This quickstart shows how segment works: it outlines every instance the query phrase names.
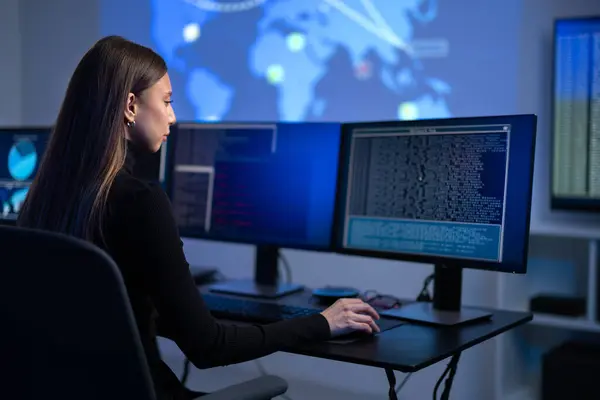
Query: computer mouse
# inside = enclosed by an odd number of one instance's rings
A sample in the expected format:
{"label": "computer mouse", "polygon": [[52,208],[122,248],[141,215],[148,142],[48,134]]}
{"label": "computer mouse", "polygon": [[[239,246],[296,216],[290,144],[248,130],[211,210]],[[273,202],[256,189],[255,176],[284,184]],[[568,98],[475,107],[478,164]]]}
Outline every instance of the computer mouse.
{"label": "computer mouse", "polygon": [[375,337],[384,332],[389,330],[394,329],[400,326],[405,325],[405,322],[397,320],[385,318],[380,318],[374,322],[380,327],[380,332],[375,332],[369,333],[362,331],[352,331],[343,335],[337,336],[328,342],[342,344],[356,342],[354,341]]}

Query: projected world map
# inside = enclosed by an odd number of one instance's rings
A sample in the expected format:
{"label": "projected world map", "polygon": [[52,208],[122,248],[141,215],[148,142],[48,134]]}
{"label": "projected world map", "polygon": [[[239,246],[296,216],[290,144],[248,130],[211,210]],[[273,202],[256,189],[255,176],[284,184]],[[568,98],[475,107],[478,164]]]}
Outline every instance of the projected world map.
{"label": "projected world map", "polygon": [[[175,109],[180,120],[216,120],[349,121],[363,118],[404,119],[440,118],[452,116],[447,101],[452,92],[449,84],[427,73],[427,64],[448,56],[450,43],[442,38],[422,36],[437,17],[437,0],[152,0],[151,23],[153,45],[168,62],[174,90]],[[417,39],[414,34],[417,23],[421,33]]]}

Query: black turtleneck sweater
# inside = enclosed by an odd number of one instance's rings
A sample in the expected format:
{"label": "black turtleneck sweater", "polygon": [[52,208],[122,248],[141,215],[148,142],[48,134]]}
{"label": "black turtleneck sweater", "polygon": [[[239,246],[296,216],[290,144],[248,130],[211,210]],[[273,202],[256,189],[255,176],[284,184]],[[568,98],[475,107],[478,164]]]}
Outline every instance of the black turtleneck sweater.
{"label": "black turtleneck sweater", "polygon": [[138,178],[133,172],[133,165],[138,154],[130,144],[126,164],[115,179],[108,198],[104,247],[118,265],[123,276],[159,399],[185,399],[186,395],[180,382],[161,360],[156,340],[157,334],[172,339],[195,366],[202,368],[219,366],[251,360],[306,341],[327,340],[330,335],[329,325],[321,314],[266,325],[244,326],[223,325],[212,317],[195,285],[189,269],[167,195],[158,184]]}

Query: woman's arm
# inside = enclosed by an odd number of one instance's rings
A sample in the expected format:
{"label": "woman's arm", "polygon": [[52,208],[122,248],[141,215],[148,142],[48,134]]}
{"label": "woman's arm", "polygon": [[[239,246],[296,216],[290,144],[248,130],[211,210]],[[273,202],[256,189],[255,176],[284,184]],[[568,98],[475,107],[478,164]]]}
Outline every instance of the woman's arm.
{"label": "woman's arm", "polygon": [[130,251],[137,256],[136,265],[140,265],[139,275],[155,306],[159,315],[161,332],[176,342],[180,348],[193,364],[199,367],[208,367],[241,362],[261,357],[289,346],[312,340],[324,340],[330,337],[330,327],[324,316],[320,314],[259,326],[233,326],[221,324],[213,318],[205,304],[194,282],[187,262],[168,198],[162,189],[157,185],[140,191],[125,214],[126,221],[125,236],[131,246]]}

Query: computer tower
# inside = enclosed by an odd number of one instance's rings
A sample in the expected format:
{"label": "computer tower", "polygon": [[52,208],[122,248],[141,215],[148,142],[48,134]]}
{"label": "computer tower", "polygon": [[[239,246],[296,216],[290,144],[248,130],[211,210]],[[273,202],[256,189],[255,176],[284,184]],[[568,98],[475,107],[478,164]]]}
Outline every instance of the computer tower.
{"label": "computer tower", "polygon": [[551,350],[543,356],[542,367],[542,377],[541,400],[562,400],[566,399],[589,400],[596,400],[600,398],[598,383],[598,378],[600,371],[600,345],[573,341],[569,341]]}

